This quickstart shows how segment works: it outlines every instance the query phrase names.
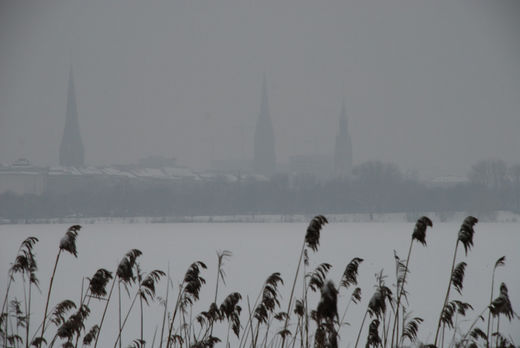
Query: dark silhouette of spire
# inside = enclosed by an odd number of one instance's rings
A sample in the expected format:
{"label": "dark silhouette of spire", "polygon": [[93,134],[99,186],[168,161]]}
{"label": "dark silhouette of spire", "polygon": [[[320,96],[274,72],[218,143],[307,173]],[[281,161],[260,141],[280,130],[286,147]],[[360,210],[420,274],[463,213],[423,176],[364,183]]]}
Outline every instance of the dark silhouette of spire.
{"label": "dark silhouette of spire", "polygon": [[258,173],[266,175],[271,175],[275,172],[276,168],[275,141],[274,132],[269,111],[266,81],[265,75],[263,79],[260,112],[256,124],[254,144],[254,170]]}
{"label": "dark silhouette of spire", "polygon": [[84,166],[84,149],[80,133],[78,117],[74,84],[72,66],[69,73],[67,104],[65,125],[62,139],[60,147],[60,152],[59,161],[61,166],[68,166],[80,167]]}
{"label": "dark silhouette of spire", "polygon": [[352,170],[352,145],[349,133],[348,132],[348,124],[345,105],[343,101],[341,112],[339,119],[338,130],[336,137],[335,145],[334,158],[334,167],[335,175],[339,177],[350,177]]}

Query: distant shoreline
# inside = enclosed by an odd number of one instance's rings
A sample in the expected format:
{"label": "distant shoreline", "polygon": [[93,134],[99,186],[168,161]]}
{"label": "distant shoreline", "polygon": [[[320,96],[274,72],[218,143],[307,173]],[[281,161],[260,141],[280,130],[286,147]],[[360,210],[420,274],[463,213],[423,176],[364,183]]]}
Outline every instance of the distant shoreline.
{"label": "distant shoreline", "polygon": [[[274,214],[258,214],[236,215],[208,216],[176,216],[154,217],[76,217],[54,218],[28,219],[0,219],[0,225],[31,224],[95,224],[99,223],[108,224],[132,224],[136,223],[140,224],[159,223],[306,223],[315,215],[319,213],[314,214],[305,215],[301,214],[290,215]],[[508,211],[495,211],[493,212],[480,213],[472,212],[421,212],[379,213],[324,214],[331,223],[377,223],[398,222],[405,223],[407,222],[414,223],[418,217],[424,215],[431,217],[434,222],[454,222],[459,221],[468,215],[477,215],[482,222],[493,222],[512,223],[520,221],[520,214]]]}

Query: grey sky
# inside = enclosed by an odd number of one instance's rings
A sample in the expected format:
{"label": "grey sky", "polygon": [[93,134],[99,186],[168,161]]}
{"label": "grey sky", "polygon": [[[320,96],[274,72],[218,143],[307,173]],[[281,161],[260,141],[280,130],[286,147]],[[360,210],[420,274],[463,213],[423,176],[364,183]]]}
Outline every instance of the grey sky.
{"label": "grey sky", "polygon": [[38,164],[56,164],[64,124],[69,64],[74,66],[80,123],[88,164],[128,163],[149,155],[174,156],[184,165],[207,168],[210,159],[253,158],[253,129],[259,110],[262,76],[265,72],[269,89],[270,110],[276,136],[277,159],[282,162],[297,154],[332,155],[341,101],[346,102],[355,163],[376,159],[395,162],[404,170],[418,170],[422,175],[463,174],[476,160],[487,157],[499,157],[510,162],[520,162],[520,5],[519,1],[389,0],[381,1],[311,0],[26,0],[0,0],[0,162],[9,162],[23,156]]}

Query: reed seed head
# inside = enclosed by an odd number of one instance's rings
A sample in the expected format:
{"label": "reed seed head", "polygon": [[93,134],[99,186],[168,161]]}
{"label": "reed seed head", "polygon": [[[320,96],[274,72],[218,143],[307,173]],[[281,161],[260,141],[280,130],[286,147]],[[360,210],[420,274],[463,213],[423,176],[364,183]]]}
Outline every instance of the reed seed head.
{"label": "reed seed head", "polygon": [[62,250],[66,251],[72,254],[76,257],[77,257],[76,239],[79,231],[81,230],[81,226],[79,225],[74,225],[70,227],[69,228],[62,239],[60,240],[59,249]]}
{"label": "reed seed head", "polygon": [[98,325],[94,325],[83,338],[83,344],[87,346],[89,346],[96,338],[99,331],[99,327]]}
{"label": "reed seed head", "polygon": [[511,302],[508,295],[508,289],[505,283],[501,283],[500,290],[500,295],[494,300],[492,302],[489,308],[493,316],[497,316],[501,314],[505,315],[510,322],[514,316],[514,313]]}
{"label": "reed seed head", "polygon": [[463,286],[463,282],[465,273],[465,269],[467,265],[465,262],[460,262],[455,267],[451,277],[451,282],[459,294],[462,294]]}
{"label": "reed seed head", "polygon": [[327,263],[322,263],[312,272],[306,275],[309,279],[310,278],[308,286],[312,289],[311,290],[315,292],[322,288],[325,284],[326,277],[328,272],[332,267],[332,265]]}
{"label": "reed seed head", "polygon": [[378,330],[380,322],[378,319],[373,319],[369,326],[368,336],[367,339],[366,348],[371,347],[379,347],[382,343]]}
{"label": "reed seed head", "polygon": [[92,278],[89,283],[89,290],[93,296],[101,297],[106,296],[107,292],[106,291],[106,286],[112,277],[113,279],[112,273],[105,269],[101,268],[101,269],[97,270]]}
{"label": "reed seed head", "polygon": [[416,240],[419,242],[424,246],[426,246],[426,233],[427,227],[432,227],[433,223],[430,218],[426,217],[427,216],[423,216],[417,220],[412,236],[412,240]]}
{"label": "reed seed head", "polygon": [[317,314],[319,319],[333,320],[338,317],[337,302],[338,291],[335,286],[333,282],[329,279],[321,288],[321,298],[317,308]]}
{"label": "reed seed head", "polygon": [[465,251],[466,255],[473,245],[474,226],[478,221],[478,219],[472,216],[466,217],[461,226],[458,235],[458,240],[463,244]]}
{"label": "reed seed head", "polygon": [[347,288],[351,285],[357,285],[358,283],[357,278],[358,274],[358,270],[360,263],[364,261],[363,260],[362,258],[354,257],[349,263],[346,267],[344,272],[342,278],[340,286]]}
{"label": "reed seed head", "polygon": [[132,249],[127,252],[119,264],[117,269],[116,274],[124,283],[129,283],[135,281],[134,271],[134,267],[136,263],[137,258],[142,255],[141,251],[137,249]]}
{"label": "reed seed head", "polygon": [[322,228],[329,221],[322,215],[317,215],[310,222],[306,232],[305,241],[306,245],[310,248],[315,252],[317,251],[319,246],[320,232]]}

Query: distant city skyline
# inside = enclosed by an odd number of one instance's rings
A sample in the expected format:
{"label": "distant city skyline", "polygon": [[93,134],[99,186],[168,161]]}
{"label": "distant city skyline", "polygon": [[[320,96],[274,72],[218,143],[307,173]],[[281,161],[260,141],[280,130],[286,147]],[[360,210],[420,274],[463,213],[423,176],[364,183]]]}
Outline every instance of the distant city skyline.
{"label": "distant city skyline", "polygon": [[[276,156],[276,141],[269,107],[267,83],[265,73],[262,79],[262,85],[259,111],[254,133],[254,152],[246,159],[228,168],[218,166],[214,169],[212,164],[211,169],[233,172],[255,173],[270,176],[274,174],[287,172],[294,173],[305,173],[315,175],[321,178],[329,178],[338,177],[343,178],[350,177],[352,172],[352,144],[348,130],[348,124],[345,103],[342,103],[338,124],[334,152],[323,156],[296,155],[290,157],[288,163],[277,163]],[[71,64],[69,75],[69,79],[67,91],[67,105],[59,156],[59,165],[63,167],[72,167],[81,168],[89,165],[85,160],[85,149],[83,145],[76,102],[76,95],[74,85],[74,72]],[[150,156],[137,160],[138,166],[165,167],[177,166],[175,158],[166,158],[159,156]],[[326,159],[330,158],[331,163]]]}
{"label": "distant city skyline", "polygon": [[517,1],[486,2],[482,1],[463,2],[419,0],[405,6],[396,0],[370,2],[332,1],[326,4],[310,0],[264,1],[221,0],[208,2],[181,0],[170,1],[154,0],[146,4],[136,0],[122,2],[46,0],[22,2],[10,1],[0,3],[0,147],[0,163],[9,163],[23,157],[38,165],[57,165],[66,109],[69,68],[73,63],[78,115],[87,165],[129,164],[150,156],[176,158],[179,165],[205,169],[216,161],[251,160],[263,73],[267,78],[277,163],[288,163],[293,158],[333,156],[340,103],[345,100],[350,136],[354,148],[353,165],[373,160],[396,163],[403,172],[415,172],[424,177],[466,174],[473,164],[483,158],[501,158],[509,163],[519,163],[520,136],[520,44],[518,40],[520,5]]}

